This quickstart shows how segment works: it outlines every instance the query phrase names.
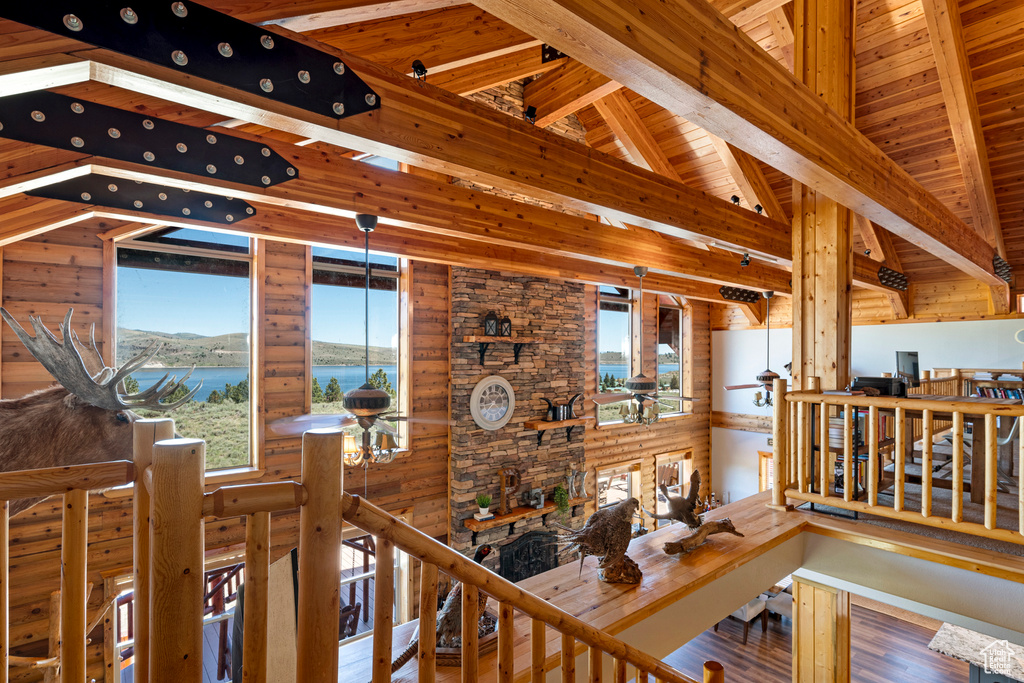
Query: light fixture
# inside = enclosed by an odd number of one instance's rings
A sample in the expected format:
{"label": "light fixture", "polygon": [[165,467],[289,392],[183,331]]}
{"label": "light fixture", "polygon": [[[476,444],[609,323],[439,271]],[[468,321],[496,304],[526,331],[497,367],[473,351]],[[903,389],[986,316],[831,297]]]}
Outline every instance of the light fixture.
{"label": "light fixture", "polygon": [[[643,277],[648,273],[648,267],[634,266],[634,272],[640,280],[639,305],[641,322],[638,339],[639,343],[640,373],[626,380],[624,384],[626,390],[632,394],[632,399],[620,408],[620,414],[624,422],[648,425],[658,421],[660,417],[660,410],[656,397],[658,387],[656,379],[646,377],[643,373],[643,325],[642,321],[643,305]],[[648,400],[652,403],[648,408],[644,404]]]}
{"label": "light fixture", "polygon": [[[354,436],[346,434],[343,445],[345,464],[350,465],[357,465],[369,462],[384,464],[393,461],[398,449],[392,438],[389,448],[381,448],[375,444],[371,444],[370,428],[374,426],[377,420],[390,406],[391,399],[388,393],[373,386],[369,380],[369,363],[368,344],[370,271],[369,252],[369,235],[377,225],[377,217],[368,214],[357,214],[355,218],[357,226],[365,234],[364,253],[365,262],[364,317],[364,356],[365,383],[357,389],[353,389],[345,393],[343,403],[345,409],[357,417],[362,433],[361,444],[357,444]],[[377,425],[379,429],[384,429],[382,425]]]}
{"label": "light fixture", "polygon": [[870,256],[871,250],[869,249],[865,249],[864,251],[864,255],[866,256]]}
{"label": "light fixture", "polygon": [[756,204],[754,208],[755,210],[759,215],[763,213],[763,208],[760,204]]}
{"label": "light fixture", "polygon": [[536,107],[531,105],[532,106],[527,106],[524,112],[524,118],[528,123],[535,124],[536,122],[537,111]]}
{"label": "light fixture", "polygon": [[[763,396],[761,391],[756,392],[755,397],[753,402],[755,406],[764,407],[773,405],[771,393],[774,380],[779,378],[780,376],[768,367],[757,376],[756,381],[765,387],[765,393]],[[766,321],[767,325],[766,352],[766,365],[770,365],[770,300],[775,293],[771,291],[767,291],[762,294],[766,300]]]}
{"label": "light fixture", "polygon": [[750,265],[750,258],[748,253],[744,253],[740,262],[741,267],[746,267]]}
{"label": "light fixture", "polygon": [[740,201],[740,198],[736,195],[732,195],[730,199],[734,205],[739,205]]}
{"label": "light fixture", "polygon": [[412,69],[415,80],[424,82],[427,74],[427,69],[423,63],[423,62],[417,59],[412,62]]}

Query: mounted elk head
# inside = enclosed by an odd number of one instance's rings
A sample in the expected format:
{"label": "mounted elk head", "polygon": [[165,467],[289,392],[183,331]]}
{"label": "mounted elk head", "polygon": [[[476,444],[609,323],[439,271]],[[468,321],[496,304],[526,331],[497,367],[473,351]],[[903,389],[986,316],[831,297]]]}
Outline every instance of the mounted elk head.
{"label": "mounted elk head", "polygon": [[[167,374],[147,389],[131,395],[124,390],[123,380],[152,359],[160,349],[156,342],[118,368],[106,367],[95,344],[94,333],[90,333],[90,354],[94,355],[101,369],[94,373],[90,372],[78,348],[81,343],[71,328],[72,308],[60,326],[60,341],[46,328],[38,317],[29,317],[36,334],[33,338],[5,309],[0,308],[0,314],[31,353],[61,385],[37,391],[18,399],[0,400],[0,472],[34,469],[119,460],[131,460],[133,456],[133,422],[139,418],[132,409],[170,411],[192,399],[202,386],[202,381],[184,397],[172,403],[160,403],[172,395],[191,375],[191,370],[179,381]],[[33,505],[38,500],[17,500],[11,502],[10,510],[13,515]]]}

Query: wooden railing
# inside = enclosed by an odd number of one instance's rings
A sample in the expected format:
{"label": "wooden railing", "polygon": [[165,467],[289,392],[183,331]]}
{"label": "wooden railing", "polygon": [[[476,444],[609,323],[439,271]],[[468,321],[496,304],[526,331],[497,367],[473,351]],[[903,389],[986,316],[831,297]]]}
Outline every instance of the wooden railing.
{"label": "wooden railing", "polygon": [[[1012,421],[1024,414],[1024,406],[977,402],[844,395],[818,393],[818,378],[809,378],[810,390],[787,392],[785,380],[775,381],[773,505],[782,507],[789,498],[934,526],[1024,545],[1024,472],[1017,471],[1017,529],[999,528],[997,515],[998,477],[998,420]],[[951,428],[951,509],[949,517],[934,514],[932,499],[934,483],[932,473],[937,415],[949,416]],[[984,439],[976,438],[972,449],[973,467],[984,469],[983,493],[982,522],[967,521],[964,516],[964,416],[984,422]],[[907,429],[908,417],[917,413],[921,420],[921,504],[919,512],[905,509],[907,472],[904,454],[915,444]],[[842,446],[831,446],[829,417],[842,412]],[[864,443],[855,444],[853,416],[855,412],[867,413]],[[889,448],[893,454],[893,481],[883,481],[880,453]],[[855,458],[864,463],[865,487],[856,496]],[[881,414],[892,415],[892,439],[878,432]],[[893,504],[881,506],[877,500],[883,484],[892,486]],[[843,467],[842,494],[837,494],[834,465],[837,460]],[[1024,456],[1024,439],[1020,439],[1019,456]]]}
{"label": "wooden railing", "polygon": [[[511,683],[516,677],[514,661],[514,613],[518,611],[530,620],[532,659],[529,679],[542,682],[548,663],[544,639],[549,626],[561,634],[562,681],[575,682],[577,649],[589,648],[587,681],[600,681],[604,654],[614,659],[616,681],[625,681],[626,667],[634,667],[638,680],[654,679],[668,683],[695,683],[691,679],[661,661],[601,631],[506,580],[364,500],[343,493],[342,432],[316,429],[303,435],[301,483],[291,482],[231,486],[203,495],[204,443],[194,439],[161,439],[174,431],[171,420],[149,421],[136,432],[136,459],[145,486],[136,486],[136,511],[149,511],[151,534],[137,534],[136,557],[135,662],[136,682],[197,683],[202,680],[203,519],[209,516],[247,516],[243,663],[243,681],[266,683],[267,667],[270,512],[300,507],[298,594],[297,680],[307,683],[336,683],[339,679],[340,554],[342,519],[377,537],[372,678],[374,683],[391,681],[394,582],[390,574],[396,547],[421,561],[419,681],[435,681],[435,634],[439,568],[462,583],[462,682],[476,682],[478,673],[478,596],[481,591],[500,602],[498,625],[498,683]],[[724,675],[719,665],[707,663],[704,680],[722,683]]]}
{"label": "wooden railing", "polygon": [[[88,492],[127,484],[135,481],[135,467],[131,461],[112,462],[13,472],[0,474],[0,590],[0,683],[8,683],[10,664],[60,667],[60,681],[80,683],[86,679],[86,636],[89,630],[86,611],[89,588],[87,574]],[[40,663],[31,658],[12,658],[9,654],[10,637],[9,626],[9,501],[18,499],[47,497],[63,495],[63,514],[61,544],[61,570],[59,608],[59,651]]]}

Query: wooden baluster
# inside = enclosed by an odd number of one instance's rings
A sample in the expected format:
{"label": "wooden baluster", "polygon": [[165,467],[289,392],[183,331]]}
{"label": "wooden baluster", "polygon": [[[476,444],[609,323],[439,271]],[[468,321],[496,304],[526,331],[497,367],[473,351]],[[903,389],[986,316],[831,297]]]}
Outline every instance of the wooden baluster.
{"label": "wooden baluster", "polygon": [[773,414],[773,460],[772,501],[773,505],[780,507],[784,506],[786,501],[784,491],[787,480],[785,470],[787,463],[787,431],[786,418],[788,409],[785,400],[786,381],[781,379],[775,379],[773,383],[775,394],[775,406]]}
{"label": "wooden baluster", "polygon": [[243,613],[243,654],[242,683],[267,683],[267,661],[269,584],[270,512],[259,512],[246,516],[245,581]]}
{"label": "wooden baluster", "polygon": [[501,602],[499,610],[498,639],[498,683],[512,683],[514,676],[514,608],[512,604],[507,602]]}
{"label": "wooden baluster", "polygon": [[436,629],[438,578],[438,569],[436,565],[423,562],[421,566],[421,582],[419,604],[419,648],[418,679],[420,683],[434,683],[436,670]]}
{"label": "wooden baluster", "polygon": [[[463,583],[462,606],[462,653],[461,657],[462,683],[477,683],[478,675],[478,650],[479,592],[477,586]],[[382,679],[382,683],[390,680],[390,673],[387,679]]]}
{"label": "wooden baluster", "polygon": [[899,513],[904,509],[906,453],[906,424],[905,407],[896,407],[895,412],[894,437],[895,441],[894,448],[894,473],[895,477],[894,494],[894,510]]}
{"label": "wooden baluster", "polygon": [[133,633],[134,637],[133,674],[135,683],[149,683],[149,662],[150,640],[149,632],[151,535],[150,522],[151,494],[141,480],[145,470],[152,465],[152,453],[156,442],[174,438],[174,421],[168,418],[136,420],[133,424],[133,458],[136,469],[136,482],[133,489],[134,537],[134,607]]}
{"label": "wooden baluster", "polygon": [[150,644],[150,682],[155,683],[201,683],[203,679],[203,657],[204,521],[202,516],[205,452],[205,442],[197,439],[172,439],[159,442],[154,446],[152,472],[151,544],[152,548],[151,577],[150,634],[157,634]]}
{"label": "wooden baluster", "polygon": [[532,683],[545,683],[544,666],[546,658],[546,626],[544,622],[537,619],[533,619],[531,625],[531,677]]}
{"label": "wooden baluster", "polygon": [[[990,413],[985,415],[985,445],[984,457],[985,469],[985,503],[984,522],[987,529],[991,530],[996,528],[997,512],[997,474],[998,458],[996,416]],[[974,455],[974,463],[977,464],[977,455]],[[976,454],[977,447],[971,451]],[[977,444],[977,439],[972,443]]]}
{"label": "wooden baluster", "polygon": [[964,418],[962,412],[954,412],[952,416],[952,474],[953,478],[952,489],[952,499],[951,518],[953,522],[958,523],[963,521],[964,466]]}
{"label": "wooden baluster", "polygon": [[829,468],[830,454],[829,447],[830,443],[829,436],[829,406],[823,403],[819,405],[819,431],[822,436],[819,440],[820,447],[818,455],[818,490],[821,495],[827,495],[829,487]]}
{"label": "wooden baluster", "polygon": [[87,573],[88,491],[76,489],[63,495],[64,505],[62,525],[61,566],[61,611],[62,617],[60,621],[61,645],[60,649],[61,679],[63,683],[81,683],[86,678],[86,633]]}
{"label": "wooden baluster", "polygon": [[869,406],[868,426],[866,438],[869,446],[868,479],[868,504],[874,506],[878,504],[879,455],[878,443],[879,441],[878,428],[878,410],[876,406]]}
{"label": "wooden baluster", "polygon": [[[1018,530],[1021,535],[1024,535],[1024,430],[1018,429],[1019,450],[1018,457],[1018,488],[1019,492],[1018,509],[1019,518],[1018,525]],[[3,586],[6,591],[6,579]],[[1018,419],[1024,420],[1024,417]]]}
{"label": "wooden baluster", "polygon": [[921,475],[922,489],[921,512],[923,517],[931,517],[932,493],[933,429],[933,411],[926,409],[922,411],[922,464]]}
{"label": "wooden baluster", "polygon": [[[375,557],[373,627],[374,632],[372,649],[373,657],[373,683],[387,683],[391,682],[392,638],[395,591],[394,590],[394,543],[384,538],[378,538],[376,542]],[[477,593],[475,586],[463,585],[463,670],[466,670],[468,654],[475,668],[476,654],[476,634],[475,621],[468,622],[474,626],[467,630],[467,620],[473,618],[477,611],[476,603]],[[472,609],[467,615],[466,598],[471,592],[473,597]]]}
{"label": "wooden baluster", "polygon": [[795,483],[794,477],[797,471],[797,464],[799,451],[798,424],[797,409],[799,405],[795,402],[789,402],[789,416],[787,422],[787,442],[789,453],[789,465],[786,471],[786,481],[787,487]]}
{"label": "wooden baluster", "polygon": [[602,683],[603,654],[601,650],[595,647],[589,647],[588,675],[589,683]]}
{"label": "wooden baluster", "polygon": [[[815,440],[815,425],[811,423],[811,411],[808,407],[806,416],[807,424],[807,436],[806,451],[803,457],[805,458],[805,467],[804,474],[805,478],[803,491],[811,489],[810,472],[813,455],[813,444]],[[812,376],[807,378],[805,388],[812,392],[816,393],[820,392],[820,378]],[[821,448],[827,448],[827,431],[823,434],[818,435],[817,442]]]}
{"label": "wooden baluster", "polygon": [[563,633],[561,637],[561,675],[563,683],[575,683],[575,638],[571,635]]}
{"label": "wooden baluster", "polygon": [[0,683],[8,683],[9,679],[8,663],[9,649],[9,546],[10,539],[9,526],[9,501],[0,501]]}
{"label": "wooden baluster", "polygon": [[965,396],[963,379],[961,375],[961,370],[957,368],[952,370],[952,376],[954,380],[954,389],[953,394],[959,396]]}
{"label": "wooden baluster", "polygon": [[[297,631],[297,680],[306,683],[337,683],[340,599],[340,551],[342,522],[340,504],[343,487],[342,448],[342,433],[332,429],[314,429],[303,433],[301,463],[302,483],[307,492],[307,503],[300,508]],[[382,670],[379,661],[373,660],[373,682],[390,681],[390,658],[389,654]],[[378,556],[377,571],[388,571]],[[374,637],[374,656],[379,642],[386,637]],[[389,631],[386,638],[388,648],[391,642]],[[379,572],[375,584],[379,586],[381,579]],[[380,625],[375,621],[375,631]]]}
{"label": "wooden baluster", "polygon": [[637,668],[636,672],[635,683],[649,683],[649,674],[641,669]]}
{"label": "wooden baluster", "polygon": [[844,469],[844,500],[848,502],[853,501],[853,439],[852,416],[852,407],[848,404],[844,404],[844,449],[843,453]]}
{"label": "wooden baluster", "polygon": [[807,403],[801,402],[797,406],[798,445],[797,462],[797,476],[798,490],[802,493],[807,493],[807,478],[806,469],[807,453],[810,447],[808,436]]}
{"label": "wooden baluster", "polygon": [[614,678],[614,683],[626,683],[627,677],[627,661],[623,659],[615,659]]}
{"label": "wooden baluster", "polygon": [[703,668],[703,683],[725,683],[724,667],[719,663],[715,661],[705,661]]}

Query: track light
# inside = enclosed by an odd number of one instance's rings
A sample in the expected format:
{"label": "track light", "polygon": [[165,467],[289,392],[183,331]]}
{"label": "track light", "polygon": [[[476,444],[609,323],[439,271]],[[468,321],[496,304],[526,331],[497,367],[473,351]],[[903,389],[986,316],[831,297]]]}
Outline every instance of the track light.
{"label": "track light", "polygon": [[425,81],[427,73],[427,69],[421,61],[417,59],[412,62],[412,69],[414,77],[419,81]]}
{"label": "track light", "polygon": [[763,210],[763,208],[760,204],[756,204],[754,208],[755,210],[758,214],[762,214]]}
{"label": "track light", "polygon": [[736,195],[732,195],[730,199],[734,205],[739,205],[740,201],[739,197]]}
{"label": "track light", "polygon": [[871,250],[869,249],[865,249],[864,251],[864,255],[866,256],[870,256]]}
{"label": "track light", "polygon": [[531,105],[532,106],[527,106],[524,112],[524,118],[528,123],[535,124],[536,120],[537,112],[536,107]]}
{"label": "track light", "polygon": [[750,263],[750,259],[749,254],[745,253],[744,253],[740,262],[741,267],[745,267],[749,265]]}

